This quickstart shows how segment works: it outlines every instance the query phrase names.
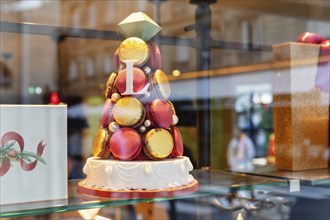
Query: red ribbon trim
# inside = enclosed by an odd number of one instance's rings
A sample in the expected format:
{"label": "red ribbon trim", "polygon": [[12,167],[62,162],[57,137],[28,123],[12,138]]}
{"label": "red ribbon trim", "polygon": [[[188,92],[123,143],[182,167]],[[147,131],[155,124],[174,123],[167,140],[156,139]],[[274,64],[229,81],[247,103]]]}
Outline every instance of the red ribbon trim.
{"label": "red ribbon trim", "polygon": [[[24,150],[24,140],[21,135],[15,132],[11,131],[4,134],[1,139],[1,148],[3,148],[8,142],[13,140],[17,142],[20,148],[20,151],[23,152]],[[32,162],[28,163],[23,160],[24,159],[20,159],[20,164],[23,170],[28,171],[29,171],[33,170],[36,166],[38,162],[38,159],[36,159]],[[10,161],[8,157],[7,157],[5,158],[4,158],[0,166],[0,176],[3,176],[9,171],[10,167]],[[38,145],[37,148],[37,154],[38,156],[42,156],[46,144],[43,143],[43,140],[41,140]]]}
{"label": "red ribbon trim", "polygon": [[8,171],[10,167],[10,162],[9,158],[5,157],[7,158],[4,158],[1,164],[0,169],[0,177],[5,175]]}

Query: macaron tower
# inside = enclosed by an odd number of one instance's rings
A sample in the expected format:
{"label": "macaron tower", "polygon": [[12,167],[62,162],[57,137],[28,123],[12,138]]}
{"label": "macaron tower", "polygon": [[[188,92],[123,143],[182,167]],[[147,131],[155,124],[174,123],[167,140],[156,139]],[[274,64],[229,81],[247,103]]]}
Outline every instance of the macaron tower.
{"label": "macaron tower", "polygon": [[176,126],[178,121],[173,104],[168,99],[170,95],[170,86],[166,75],[161,69],[161,56],[160,51],[156,43],[151,40],[161,29],[158,25],[143,13],[138,12],[132,14],[119,24],[119,31],[126,39],[121,42],[114,55],[114,62],[117,72],[111,73],[106,84],[105,99],[106,99],[101,119],[101,127],[95,139],[93,153],[95,157],[99,157],[105,159],[112,157],[119,160],[133,160],[142,159],[159,160],[170,157],[175,158],[183,155],[183,145],[180,133]]}
{"label": "macaron tower", "polygon": [[[168,196],[172,196],[176,193],[190,192],[197,189],[198,183],[189,173],[193,168],[189,159],[183,156],[183,144],[179,130],[176,125],[179,121],[173,105],[169,99],[170,95],[170,87],[168,79],[162,68],[161,55],[157,44],[151,39],[162,29],[144,13],[138,12],[131,14],[118,25],[120,33],[125,37],[114,54],[114,65],[118,71],[111,73],[106,83],[105,94],[105,101],[100,122],[100,127],[95,138],[92,152],[94,157],[88,159],[84,169],[87,179],[80,185],[79,192],[95,195],[95,192],[102,192],[97,196],[112,197],[114,191],[131,189],[126,194],[121,192],[120,197],[131,197],[126,195],[133,190],[135,196],[141,194],[136,194],[138,190],[143,190],[142,197],[152,197],[156,195],[154,190],[169,191],[173,192]],[[131,185],[132,180],[123,179],[119,181],[123,172],[128,172],[124,176],[130,176],[141,171],[132,171],[137,167],[141,167],[143,180],[137,180]],[[110,177],[111,183],[102,176],[96,177],[96,173],[102,173]],[[158,178],[166,172],[163,181]],[[104,170],[95,171],[104,165]],[[176,176],[172,173],[180,169]],[[157,172],[165,167],[166,171]],[[125,168],[119,168],[119,164],[125,166]],[[132,165],[132,169],[127,168]]]}

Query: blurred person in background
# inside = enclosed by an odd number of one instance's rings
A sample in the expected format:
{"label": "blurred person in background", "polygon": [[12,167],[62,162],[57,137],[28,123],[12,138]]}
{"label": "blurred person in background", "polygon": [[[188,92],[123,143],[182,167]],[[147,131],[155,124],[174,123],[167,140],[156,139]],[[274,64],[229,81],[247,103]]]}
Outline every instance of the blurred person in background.
{"label": "blurred person in background", "polygon": [[243,130],[239,130],[235,129],[233,137],[229,143],[227,152],[228,164],[231,170],[238,171],[252,171],[254,168],[252,161],[255,156],[255,147],[252,141],[248,136]]}

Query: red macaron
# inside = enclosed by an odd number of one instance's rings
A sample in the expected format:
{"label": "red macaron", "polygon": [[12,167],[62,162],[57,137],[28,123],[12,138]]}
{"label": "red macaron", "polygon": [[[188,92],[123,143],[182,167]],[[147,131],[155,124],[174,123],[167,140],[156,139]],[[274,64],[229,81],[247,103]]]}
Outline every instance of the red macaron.
{"label": "red macaron", "polygon": [[[138,92],[144,88],[148,82],[148,79],[146,75],[140,68],[134,67],[133,70],[133,90],[134,92]],[[126,90],[126,69],[122,69],[124,70],[119,71],[115,84],[119,92],[120,93],[124,93]]]}
{"label": "red macaron", "polygon": [[132,160],[139,156],[141,152],[142,148],[142,140],[140,136],[135,130],[131,128],[126,127],[120,129],[113,134],[109,142],[110,150],[114,157],[120,160]]}
{"label": "red macaron", "polygon": [[171,104],[165,100],[158,99],[154,99],[149,105],[147,109],[147,111],[148,117],[154,126],[162,128],[168,129],[172,123],[173,113]]}
{"label": "red macaron", "polygon": [[106,128],[110,123],[114,119],[112,111],[114,106],[114,105],[110,98],[108,98],[105,103],[103,109],[101,119],[101,124],[102,128]]}
{"label": "red macaron", "polygon": [[171,129],[171,134],[173,138],[174,143],[173,152],[172,150],[171,155],[174,159],[175,158],[179,156],[182,156],[184,151],[183,143],[181,135],[179,129],[177,127],[173,126]]}

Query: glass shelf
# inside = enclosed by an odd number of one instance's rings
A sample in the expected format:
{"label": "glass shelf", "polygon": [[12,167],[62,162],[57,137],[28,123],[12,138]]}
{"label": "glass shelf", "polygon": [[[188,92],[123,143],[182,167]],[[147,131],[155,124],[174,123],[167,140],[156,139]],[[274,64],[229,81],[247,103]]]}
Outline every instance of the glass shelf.
{"label": "glass shelf", "polygon": [[[315,185],[330,184],[330,172],[326,169],[307,170],[305,171],[294,171],[276,170],[275,166],[270,165],[266,165],[268,166],[256,166],[254,170],[247,172],[243,172],[246,174],[254,175],[264,177],[275,178],[279,178],[287,180],[291,180],[295,179],[300,180],[300,183],[304,185]],[[230,171],[236,173],[240,173],[242,172]]]}
{"label": "glass shelf", "polygon": [[288,184],[286,180],[280,179],[268,178],[242,174],[210,170],[196,170],[192,173],[199,183],[199,187],[198,191],[187,195],[165,198],[141,199],[106,199],[82,195],[77,192],[77,185],[79,180],[68,180],[68,186],[69,198],[64,200],[46,201],[26,203],[6,205],[0,206],[0,217],[15,217],[29,215],[36,215],[85,209],[97,208],[101,208],[109,206],[115,206],[130,205],[138,203],[163,201],[177,199],[187,199],[213,195],[226,193],[240,190],[257,189],[261,189],[264,187],[286,187]]}

